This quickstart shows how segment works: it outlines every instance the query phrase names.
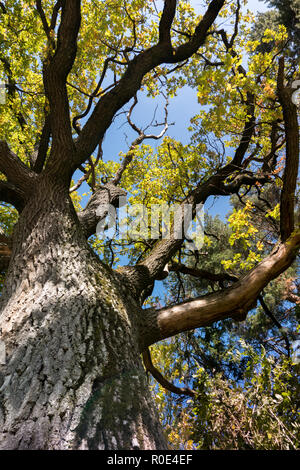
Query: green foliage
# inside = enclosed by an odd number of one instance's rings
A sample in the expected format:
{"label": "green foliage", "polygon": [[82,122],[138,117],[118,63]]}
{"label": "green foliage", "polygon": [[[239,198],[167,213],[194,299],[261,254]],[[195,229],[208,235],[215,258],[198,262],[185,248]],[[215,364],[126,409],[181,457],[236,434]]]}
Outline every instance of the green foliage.
{"label": "green foliage", "polygon": [[[96,186],[113,178],[125,156],[133,157],[122,178],[121,185],[127,192],[129,205],[142,204],[148,208],[152,205],[180,203],[198,184],[206,181],[219,168],[232,160],[232,151],[238,147],[248,113],[247,98],[250,94],[255,96],[257,126],[247,153],[254,153],[256,160],[245,167],[249,175],[257,172],[257,164],[269,155],[272,148],[270,133],[274,122],[281,123],[282,113],[276,99],[278,65],[276,60],[291,38],[290,53],[299,49],[299,0],[269,0],[270,6],[278,8],[259,16],[254,28],[254,15],[249,12],[241,12],[238,34],[234,42],[234,52],[227,49],[213,27],[205,44],[192,58],[173,71],[171,66],[160,65],[143,78],[140,92],[154,99],[162,94],[171,100],[186,84],[195,89],[200,110],[191,120],[189,144],[185,144],[167,135],[156,148],[144,143],[124,153],[97,160],[93,154]],[[282,333],[259,305],[254,305],[246,323],[241,324],[229,319],[198,331],[181,334],[152,348],[153,360],[168,379],[192,387],[198,395],[195,399],[176,399],[156,384],[152,384],[153,393],[172,448],[193,449],[293,449],[299,447],[299,432],[297,392],[299,367],[286,358],[286,347]],[[171,272],[164,284],[168,304],[214,292],[233,283],[225,276],[229,274],[238,278],[253,267],[273,248],[279,233],[279,194],[285,151],[279,148],[277,165],[268,180],[272,184],[252,189],[246,186],[231,201],[233,209],[226,223],[206,215],[204,245],[197,253],[191,253],[184,244],[171,261],[224,276],[222,281],[212,281],[204,277],[192,278]],[[0,138],[8,141],[11,148],[27,166],[41,134],[48,105],[43,89],[42,68],[53,52],[51,42],[46,38],[33,0],[6,0],[0,23],[0,80],[8,82],[7,105],[0,107]],[[68,77],[68,90],[71,120],[86,110],[87,99],[94,91],[108,55],[115,58],[108,63],[108,76],[98,91],[97,98],[102,95],[113,80],[118,81],[126,69],[126,59],[156,43],[158,37],[157,14],[154,2],[113,0],[109,2],[82,0],[82,26],[80,31],[76,61]],[[290,344],[296,336],[300,305],[291,301],[292,294],[297,297],[297,268],[295,264],[264,290],[264,298],[269,308],[286,329]],[[153,240],[133,239],[103,241],[94,236],[88,241],[104,262],[114,267],[139,261],[153,245]],[[188,1],[180,1],[173,26],[172,41],[174,46],[182,44],[193,30],[200,19]],[[0,209],[0,225],[7,235],[11,235],[18,217],[16,210],[3,203]],[[236,2],[229,1],[221,14],[221,21],[232,25],[235,18]],[[75,210],[81,210],[85,195],[75,190],[71,195]],[[54,0],[43,0],[43,7],[48,18],[54,5]],[[297,67],[289,66],[289,78],[297,78]],[[148,299],[148,304],[154,305],[162,301],[161,297]],[[136,39],[133,51],[133,23]],[[51,37],[56,40],[57,30],[51,32]],[[87,182],[92,187],[93,179],[91,174]]]}

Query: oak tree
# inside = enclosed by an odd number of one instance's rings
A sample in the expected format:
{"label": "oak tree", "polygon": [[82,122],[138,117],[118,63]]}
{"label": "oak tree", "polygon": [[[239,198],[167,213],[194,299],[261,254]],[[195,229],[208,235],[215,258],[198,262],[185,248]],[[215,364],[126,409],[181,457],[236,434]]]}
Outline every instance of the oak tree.
{"label": "oak tree", "polygon": [[[295,196],[299,156],[299,137],[297,107],[294,98],[295,67],[283,57],[287,36],[284,27],[265,32],[264,42],[275,41],[271,52],[256,52],[257,43],[249,39],[247,27],[251,16],[243,13],[240,1],[213,0],[204,4],[201,14],[196,13],[188,2],[172,0],[158,2],[112,0],[108,2],[91,0],[8,0],[0,3],[0,74],[6,85],[6,103],[1,105],[0,190],[2,204],[1,267],[3,274],[0,327],[7,358],[1,363],[0,388],[0,449],[166,449],[167,444],[149,389],[141,353],[148,369],[152,370],[148,347],[166,338],[229,318],[242,322],[268,284],[289,268],[295,259],[300,245],[300,233],[295,220]],[[279,204],[264,211],[269,219],[280,217],[278,238],[251,250],[251,201],[244,212],[236,214],[233,240],[243,240],[249,250],[244,272],[235,280],[232,275],[204,270],[181,264],[181,253],[188,250],[188,240],[176,236],[186,221],[183,209],[170,226],[169,236],[161,239],[127,239],[121,247],[117,239],[104,243],[95,237],[97,225],[107,217],[106,205],[116,206],[127,191],[133,204],[143,202],[147,207],[160,202],[190,206],[195,218],[198,204],[204,204],[210,196],[240,195],[253,187],[260,193],[274,186],[279,193]],[[143,304],[151,294],[154,283],[166,277],[173,269],[223,282],[218,290],[160,308],[147,307]],[[167,136],[155,151],[145,140],[163,137],[168,127],[168,100],[186,84],[198,89],[199,113],[192,121],[193,140],[187,146]],[[114,120],[127,107],[127,122],[137,135],[119,163],[103,159],[102,143]],[[152,133],[133,122],[132,113],[138,102],[138,92],[166,98],[164,120],[158,133]],[[90,199],[82,210],[78,190],[84,181],[91,190]],[[128,264],[117,266],[123,249]],[[227,261],[226,269],[239,263],[239,257]],[[231,20],[231,26],[223,28],[224,19]]]}

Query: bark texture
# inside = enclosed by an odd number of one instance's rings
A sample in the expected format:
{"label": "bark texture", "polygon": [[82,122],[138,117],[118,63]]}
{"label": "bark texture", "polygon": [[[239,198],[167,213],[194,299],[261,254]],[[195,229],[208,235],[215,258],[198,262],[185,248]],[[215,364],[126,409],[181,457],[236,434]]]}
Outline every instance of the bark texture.
{"label": "bark texture", "polygon": [[6,348],[6,364],[0,367],[0,449],[165,449],[166,445],[149,392],[138,348],[137,330],[139,307],[130,296],[128,289],[113,273],[103,266],[89,248],[75,213],[67,191],[41,176],[35,184],[32,197],[22,212],[14,234],[14,246],[5,288],[1,298],[1,314],[0,318],[1,338]]}

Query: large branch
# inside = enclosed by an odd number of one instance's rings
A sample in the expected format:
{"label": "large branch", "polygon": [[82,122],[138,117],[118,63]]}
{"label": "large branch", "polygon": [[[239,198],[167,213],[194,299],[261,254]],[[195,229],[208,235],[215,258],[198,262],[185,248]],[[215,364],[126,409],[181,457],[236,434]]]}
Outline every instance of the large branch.
{"label": "large branch", "polygon": [[177,63],[185,60],[193,55],[205,41],[209,29],[212,25],[226,0],[212,0],[205,14],[195,30],[191,39],[185,44],[173,50],[170,40],[169,33],[175,13],[175,1],[165,1],[165,3],[159,27],[160,34],[158,44],[141,53],[130,61],[126,71],[121,79],[116,86],[99,100],[92,114],[83,128],[76,142],[76,154],[75,165],[73,170],[85,161],[93,152],[103,137],[117,111],[121,108],[136,94],[140,87],[143,77],[154,68],[163,63]]}
{"label": "large branch", "polygon": [[[109,204],[115,207],[118,207],[120,197],[126,196],[126,192],[122,189],[112,184],[103,185],[97,189],[90,199],[85,209],[77,214],[79,220],[82,227],[84,233],[87,238],[94,234],[95,234],[97,225],[99,221],[103,219],[107,214],[107,208]],[[101,208],[103,209],[101,212]]]}
{"label": "large branch", "polygon": [[159,26],[159,42],[162,43],[167,43],[171,46],[171,27],[175,16],[176,10],[176,0],[165,0],[165,3],[161,19]]}
{"label": "large branch", "polygon": [[192,397],[196,397],[196,392],[187,387],[178,387],[173,384],[166,379],[154,365],[152,361],[150,352],[148,348],[143,351],[143,361],[147,372],[151,373],[152,376],[157,380],[159,384],[167,390],[173,393],[180,395],[186,395]]}
{"label": "large branch", "polygon": [[0,181],[0,201],[2,201],[8,203],[12,205],[20,212],[21,212],[24,206],[25,202],[25,194],[21,189],[10,183],[6,181]]}
{"label": "large branch", "polygon": [[231,175],[234,175],[237,171],[241,172],[241,165],[250,145],[255,126],[255,115],[254,96],[248,92],[246,104],[247,116],[242,133],[240,141],[233,158],[231,162],[222,167],[204,183],[200,183],[184,200],[181,205],[181,216],[177,214],[176,222],[172,228],[170,235],[167,239],[159,240],[145,259],[135,266],[128,266],[121,269],[122,272],[126,277],[134,294],[138,297],[140,292],[159,278],[165,266],[180,247],[184,241],[184,237],[178,237],[178,233],[184,233],[185,216],[184,205],[191,205],[194,217],[196,214],[196,208],[198,204],[204,204],[208,198],[213,195],[220,195],[227,196],[236,193],[243,184],[254,184],[257,182],[265,182],[267,176],[259,174],[250,176],[248,173],[240,173],[229,183],[225,184],[226,179]]}
{"label": "large branch", "polygon": [[277,87],[279,100],[282,107],[285,127],[286,143],[286,161],[283,179],[283,188],[281,193],[280,212],[280,225],[281,237],[284,242],[294,230],[294,217],[295,193],[297,182],[299,163],[299,129],[298,122],[297,107],[292,100],[292,95],[293,91],[290,87],[284,86],[284,58],[281,58],[279,62],[278,80]]}
{"label": "large branch", "polygon": [[77,48],[77,41],[81,20],[81,0],[63,0],[62,5],[61,22],[59,27],[56,51],[51,62],[51,73],[55,72],[56,77],[61,79],[64,83],[73,65],[76,56]]}
{"label": "large branch", "polygon": [[6,141],[0,140],[0,172],[4,174],[7,178],[8,182],[16,186],[17,188],[26,193],[30,189],[33,182],[36,176],[35,173],[30,170],[10,149]]}
{"label": "large branch", "polygon": [[39,137],[39,141],[35,150],[31,158],[31,165],[33,170],[38,174],[42,172],[46,160],[50,139],[51,133],[50,116],[45,113],[45,120],[41,134]]}
{"label": "large branch", "polygon": [[233,275],[226,273],[214,273],[206,270],[188,266],[184,265],[180,263],[173,262],[168,268],[168,272],[178,272],[184,274],[190,275],[199,279],[203,279],[215,282],[221,282],[226,281],[235,282],[237,281],[237,277]]}
{"label": "large branch", "polygon": [[11,256],[12,250],[12,239],[11,237],[7,237],[1,227],[0,228],[0,272],[4,271],[8,268]]}
{"label": "large branch", "polygon": [[[54,55],[49,54],[44,61],[44,68],[43,75],[45,92],[49,101],[50,109],[50,124],[52,136],[52,145],[50,157],[48,161],[48,166],[56,169],[56,174],[66,174],[69,178],[71,164],[74,148],[70,118],[69,104],[66,85],[67,77],[72,67],[76,57],[77,47],[77,41],[81,20],[81,0],[65,0],[61,2],[61,20],[58,32],[57,45]],[[47,25],[40,8],[39,8],[44,27],[47,33]],[[54,8],[60,6],[58,1]]]}
{"label": "large branch", "polygon": [[240,321],[245,319],[248,311],[253,307],[261,291],[266,287],[269,282],[277,277],[291,265],[295,258],[300,247],[300,230],[292,234],[287,241],[276,246],[272,253],[268,256],[260,263],[232,286],[223,290],[192,300],[170,307],[163,308],[159,310],[150,309],[144,310],[141,318],[140,333],[140,348],[142,352],[146,347],[159,341],[177,334],[181,332],[209,325],[214,322],[228,318],[233,318]]}

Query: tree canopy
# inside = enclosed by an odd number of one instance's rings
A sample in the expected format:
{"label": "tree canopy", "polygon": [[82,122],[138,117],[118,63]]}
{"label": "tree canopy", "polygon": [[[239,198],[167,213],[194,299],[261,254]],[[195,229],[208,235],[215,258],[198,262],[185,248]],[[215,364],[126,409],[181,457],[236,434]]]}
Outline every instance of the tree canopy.
{"label": "tree canopy", "polygon": [[[295,350],[299,325],[299,293],[297,256],[300,244],[297,182],[299,161],[299,104],[297,92],[300,85],[299,64],[299,1],[268,1],[272,9],[256,17],[249,3],[239,0],[204,0],[197,9],[192,1],[97,0],[7,0],[0,3],[0,81],[6,84],[0,111],[0,256],[1,282],[5,290],[20,252],[23,216],[33,231],[38,210],[34,214],[28,202],[52,185],[67,192],[80,234],[104,267],[122,282],[142,312],[137,325],[138,349],[143,355],[145,368],[157,381],[150,384],[170,446],[189,449],[293,449],[299,447],[299,432],[297,392],[299,365]],[[185,141],[176,138],[172,130],[172,108],[187,88],[194,91],[199,109],[191,118]],[[195,225],[202,203],[204,207],[203,243],[194,247],[189,234],[178,235],[185,222],[184,207],[189,206]],[[160,205],[166,208],[178,207],[168,226],[158,223],[158,236],[153,236],[153,218],[138,219],[140,207],[149,212]],[[115,207],[120,221],[122,209],[120,202],[127,194],[126,222],[132,229],[122,234],[120,222],[113,236],[109,236],[108,206]],[[212,197],[225,200],[230,208],[226,217],[212,216],[207,207]],[[119,122],[118,139],[124,143],[123,130],[127,133],[126,147],[117,155],[111,154],[110,131]],[[158,105],[155,113],[150,112],[149,100]]]}

